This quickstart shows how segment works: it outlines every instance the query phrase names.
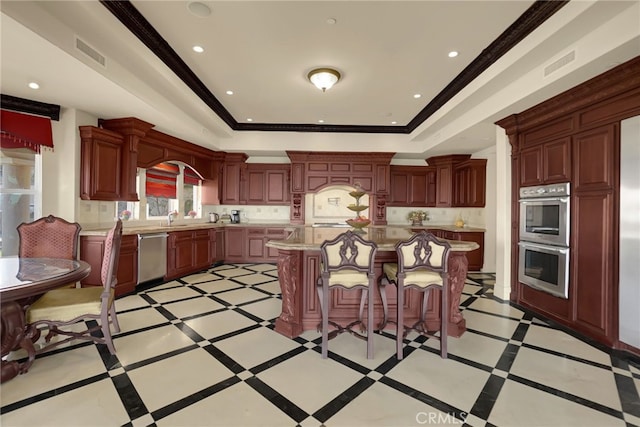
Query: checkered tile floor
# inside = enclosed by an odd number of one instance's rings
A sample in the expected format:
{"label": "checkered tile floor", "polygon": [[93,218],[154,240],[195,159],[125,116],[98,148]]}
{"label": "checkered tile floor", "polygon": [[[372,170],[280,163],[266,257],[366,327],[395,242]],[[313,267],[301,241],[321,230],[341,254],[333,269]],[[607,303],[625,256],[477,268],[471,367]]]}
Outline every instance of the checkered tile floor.
{"label": "checkered tile floor", "polygon": [[640,426],[640,360],[608,351],[558,328],[530,312],[493,298],[494,275],[470,272],[461,303],[468,330],[462,337],[449,339],[449,360],[440,359],[434,341],[410,335],[404,360],[395,360],[393,331],[375,335],[375,360],[366,360],[365,343],[344,333],[330,342],[330,359],[321,360],[319,333],[310,330],[293,341],[272,330],[281,305],[276,267],[269,264],[224,265],[141,291],[116,301],[122,332],[115,337],[116,357],[109,354],[105,346],[80,343],[39,356],[29,372],[1,385],[1,426],[12,426],[392,426],[447,425],[496,426]]}

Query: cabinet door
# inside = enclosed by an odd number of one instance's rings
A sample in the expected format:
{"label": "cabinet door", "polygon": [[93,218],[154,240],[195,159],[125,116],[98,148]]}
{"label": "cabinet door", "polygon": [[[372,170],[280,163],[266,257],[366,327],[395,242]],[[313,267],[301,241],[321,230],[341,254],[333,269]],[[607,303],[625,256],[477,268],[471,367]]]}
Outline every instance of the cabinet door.
{"label": "cabinet door", "polygon": [[265,190],[265,171],[259,170],[258,171],[249,169],[246,173],[247,181],[247,189],[246,200],[248,204],[264,204],[266,199]]}
{"label": "cabinet door", "polygon": [[245,228],[228,227],[225,232],[226,233],[225,240],[225,260],[231,262],[238,262],[244,259]]}
{"label": "cabinet door", "polygon": [[426,172],[427,180],[427,184],[426,205],[424,206],[431,207],[435,207],[436,205],[437,184],[436,177],[436,169],[433,167],[428,167]]}
{"label": "cabinet door", "polygon": [[405,172],[398,172],[392,171],[390,181],[391,190],[390,199],[388,204],[391,206],[408,206],[409,202],[409,175]]}
{"label": "cabinet door", "polygon": [[453,169],[451,164],[436,165],[436,181],[437,185],[436,198],[436,207],[448,207],[452,205],[452,191]]}
{"label": "cabinet door", "polygon": [[192,232],[188,231],[184,231],[182,232],[173,232],[169,233],[168,241],[167,262],[167,277],[177,277],[190,272],[194,264],[194,247],[192,237]]}
{"label": "cabinet door", "polygon": [[598,128],[573,136],[574,169],[573,172],[573,187],[572,191],[576,192],[585,191],[595,191],[608,190],[614,188],[615,182],[615,169],[614,161],[617,148],[615,142],[615,127],[612,125]]}
{"label": "cabinet door", "polygon": [[538,185],[542,183],[542,146],[537,146],[520,151],[520,186],[527,186]]}
{"label": "cabinet door", "polygon": [[571,180],[571,163],[570,138],[565,138],[560,140],[544,144],[543,149],[543,175],[545,183],[567,182]]}
{"label": "cabinet door", "polygon": [[268,204],[288,204],[290,200],[289,181],[289,170],[276,170],[270,171],[266,171],[265,181],[266,191],[266,198],[265,202]]}
{"label": "cabinet door", "polygon": [[118,296],[133,292],[137,283],[138,247],[138,240],[137,235],[123,235],[122,237],[118,264],[117,277],[117,283],[115,289],[115,295]]}
{"label": "cabinet door", "polygon": [[414,207],[426,206],[427,200],[427,175],[426,171],[422,172],[415,172],[410,175],[410,193],[409,206],[416,206]]}
{"label": "cabinet door", "polygon": [[225,229],[217,229],[216,232],[216,242],[215,261],[220,262],[224,261],[225,257]]}
{"label": "cabinet door", "polygon": [[[271,240],[283,240],[287,237],[287,233],[284,229],[280,228],[270,228],[266,230],[266,236],[264,240],[265,244]],[[266,261],[271,262],[277,262],[279,250],[276,248],[266,247]]]}
{"label": "cabinet door", "polygon": [[265,260],[265,229],[259,228],[249,228],[247,231],[247,249],[246,258],[253,262],[259,262]]}
{"label": "cabinet door", "polygon": [[116,133],[87,126],[81,128],[81,169],[80,186],[81,198],[85,200],[97,200],[112,201],[121,200],[122,160],[123,138]]}
{"label": "cabinet door", "polygon": [[210,255],[211,246],[210,245],[209,230],[198,230],[192,232],[193,243],[194,249],[194,263],[193,268],[203,269],[208,267],[211,265],[210,260],[211,256]]}
{"label": "cabinet door", "polygon": [[241,170],[242,164],[238,163],[226,163],[223,168],[223,204],[239,204],[240,200]]}
{"label": "cabinet door", "polygon": [[478,249],[465,253],[468,261],[468,271],[479,271],[482,269],[484,261],[484,232],[461,232],[459,233],[454,233],[454,240],[468,241],[477,243],[480,247]]}

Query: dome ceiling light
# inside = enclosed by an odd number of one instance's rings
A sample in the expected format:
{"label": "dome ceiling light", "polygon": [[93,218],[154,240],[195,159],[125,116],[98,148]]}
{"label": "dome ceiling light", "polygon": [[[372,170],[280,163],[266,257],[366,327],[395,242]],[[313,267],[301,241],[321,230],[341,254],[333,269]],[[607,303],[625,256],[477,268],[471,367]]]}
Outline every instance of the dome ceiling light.
{"label": "dome ceiling light", "polygon": [[337,70],[329,68],[319,68],[313,70],[309,72],[308,77],[311,83],[324,92],[338,82],[341,76]]}

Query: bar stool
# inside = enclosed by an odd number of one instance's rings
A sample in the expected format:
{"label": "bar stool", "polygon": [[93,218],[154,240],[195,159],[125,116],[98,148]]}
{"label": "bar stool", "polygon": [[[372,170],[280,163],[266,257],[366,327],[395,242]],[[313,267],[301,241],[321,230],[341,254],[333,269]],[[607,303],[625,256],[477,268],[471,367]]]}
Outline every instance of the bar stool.
{"label": "bar stool", "polygon": [[[322,334],[322,358],[328,358],[328,341],[343,332],[348,332],[357,337],[367,341],[367,358],[373,359],[373,317],[374,295],[373,290],[375,286],[374,262],[377,246],[374,242],[366,241],[359,235],[349,230],[332,240],[323,242],[321,246],[321,273],[317,281],[317,289],[321,306],[322,318],[320,327]],[[358,289],[362,290],[358,319],[346,326],[342,326],[335,322],[329,320],[329,296],[333,288],[340,288],[348,290]],[[353,326],[360,325],[362,332],[364,326],[363,315],[365,300],[367,300],[367,313],[366,336],[353,330]],[[336,328],[329,335],[329,325]]]}
{"label": "bar stool", "polygon": [[[450,286],[448,274],[448,258],[450,246],[447,242],[441,241],[432,234],[423,231],[414,235],[409,239],[396,244],[396,250],[398,259],[398,263],[384,263],[383,268],[383,275],[381,279],[381,287],[391,283],[397,286],[397,330],[396,334],[397,356],[398,361],[403,358],[403,341],[409,331],[414,330],[423,335],[440,340],[440,354],[442,358],[447,358],[447,352],[448,320],[449,316],[448,299],[450,291]],[[426,313],[429,294],[432,288],[438,288],[441,292],[441,324],[439,337],[428,331],[426,323]],[[404,325],[404,288],[412,288],[423,292],[423,297],[421,303],[419,320],[411,326]]]}

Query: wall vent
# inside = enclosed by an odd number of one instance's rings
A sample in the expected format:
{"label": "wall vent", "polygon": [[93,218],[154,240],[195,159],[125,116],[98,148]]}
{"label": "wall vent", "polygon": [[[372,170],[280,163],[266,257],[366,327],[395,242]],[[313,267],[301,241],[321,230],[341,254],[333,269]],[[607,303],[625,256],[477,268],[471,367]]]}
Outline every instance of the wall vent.
{"label": "wall vent", "polygon": [[561,68],[574,61],[575,59],[575,50],[573,50],[554,62],[544,68],[544,78]]}
{"label": "wall vent", "polygon": [[82,40],[76,36],[76,48],[83,53],[98,63],[103,67],[106,67],[106,58],[101,54]]}

